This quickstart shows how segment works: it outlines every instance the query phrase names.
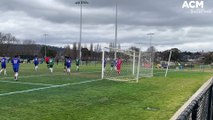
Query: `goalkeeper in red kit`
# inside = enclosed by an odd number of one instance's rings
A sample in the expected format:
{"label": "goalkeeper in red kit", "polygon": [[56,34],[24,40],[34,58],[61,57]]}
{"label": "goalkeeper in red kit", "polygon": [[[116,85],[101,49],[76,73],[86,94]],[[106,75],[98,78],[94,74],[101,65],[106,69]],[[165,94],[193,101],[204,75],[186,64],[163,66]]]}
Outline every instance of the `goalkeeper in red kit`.
{"label": "goalkeeper in red kit", "polygon": [[117,62],[116,66],[118,75],[120,75],[121,67],[122,63],[122,59],[120,57],[118,58],[116,64]]}

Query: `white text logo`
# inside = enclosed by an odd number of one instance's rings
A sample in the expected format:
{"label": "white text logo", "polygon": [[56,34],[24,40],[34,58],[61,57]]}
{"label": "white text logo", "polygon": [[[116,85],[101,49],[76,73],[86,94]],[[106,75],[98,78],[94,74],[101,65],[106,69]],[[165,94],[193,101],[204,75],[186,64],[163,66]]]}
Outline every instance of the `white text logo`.
{"label": "white text logo", "polygon": [[183,6],[182,4],[182,8],[193,8],[191,9],[198,8],[204,8],[204,1],[184,1]]}

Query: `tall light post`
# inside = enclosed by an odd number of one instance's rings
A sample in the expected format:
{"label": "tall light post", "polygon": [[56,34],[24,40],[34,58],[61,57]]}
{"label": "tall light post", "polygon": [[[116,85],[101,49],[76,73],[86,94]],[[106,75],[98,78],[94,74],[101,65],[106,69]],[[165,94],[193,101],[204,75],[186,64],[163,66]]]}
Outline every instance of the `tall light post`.
{"label": "tall light post", "polygon": [[148,33],[147,35],[151,37],[149,37],[150,41],[150,46],[151,48],[152,40],[152,36],[155,34],[153,33]]}
{"label": "tall light post", "polygon": [[153,60],[154,62],[154,58],[153,54],[154,56],[153,52],[154,52],[152,45],[152,35],[153,37],[154,33],[149,33],[146,35],[150,36],[150,49],[149,47],[150,51],[150,57],[151,55],[150,60],[152,66],[151,73],[152,77],[153,75],[153,71],[154,67]]}
{"label": "tall light post", "polygon": [[45,33],[44,35],[43,33],[45,40],[45,59],[46,57],[46,51],[47,53],[46,48],[46,37],[49,35]]}
{"label": "tall light post", "polygon": [[[117,21],[118,13],[118,4],[117,0],[116,1],[116,7],[115,5],[116,9],[115,13],[116,11],[115,16],[115,49],[116,49],[117,49],[117,25],[118,19]],[[117,54],[116,50],[115,51],[114,59],[115,58],[116,59],[117,58]]]}
{"label": "tall light post", "polygon": [[82,35],[82,12],[83,4],[89,4],[87,3],[89,2],[85,1],[80,0],[80,1],[75,2],[75,4],[80,5],[80,33],[79,40],[80,38],[79,43],[79,47],[78,45],[79,51],[79,59],[81,60],[82,55],[81,51],[81,47]]}

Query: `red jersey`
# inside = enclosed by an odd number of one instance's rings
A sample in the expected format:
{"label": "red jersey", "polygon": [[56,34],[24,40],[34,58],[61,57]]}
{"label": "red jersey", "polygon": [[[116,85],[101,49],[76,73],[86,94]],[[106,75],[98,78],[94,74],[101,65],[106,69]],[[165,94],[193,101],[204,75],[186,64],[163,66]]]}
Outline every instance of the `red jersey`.
{"label": "red jersey", "polygon": [[123,60],[119,59],[117,61],[117,67],[120,67],[122,63],[122,61]]}
{"label": "red jersey", "polygon": [[46,63],[48,63],[50,59],[49,57],[46,57],[45,60]]}
{"label": "red jersey", "polygon": [[122,61],[119,57],[119,59],[117,61],[116,65],[117,64],[116,68],[117,66],[117,71],[119,75],[120,73]]}

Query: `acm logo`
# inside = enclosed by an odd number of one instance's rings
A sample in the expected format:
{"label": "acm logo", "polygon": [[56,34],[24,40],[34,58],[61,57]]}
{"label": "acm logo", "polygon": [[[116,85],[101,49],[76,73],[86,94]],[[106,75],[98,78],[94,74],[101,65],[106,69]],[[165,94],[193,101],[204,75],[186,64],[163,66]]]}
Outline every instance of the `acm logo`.
{"label": "acm logo", "polygon": [[182,8],[193,8],[191,9],[198,8],[204,8],[204,1],[184,1],[182,5]]}

